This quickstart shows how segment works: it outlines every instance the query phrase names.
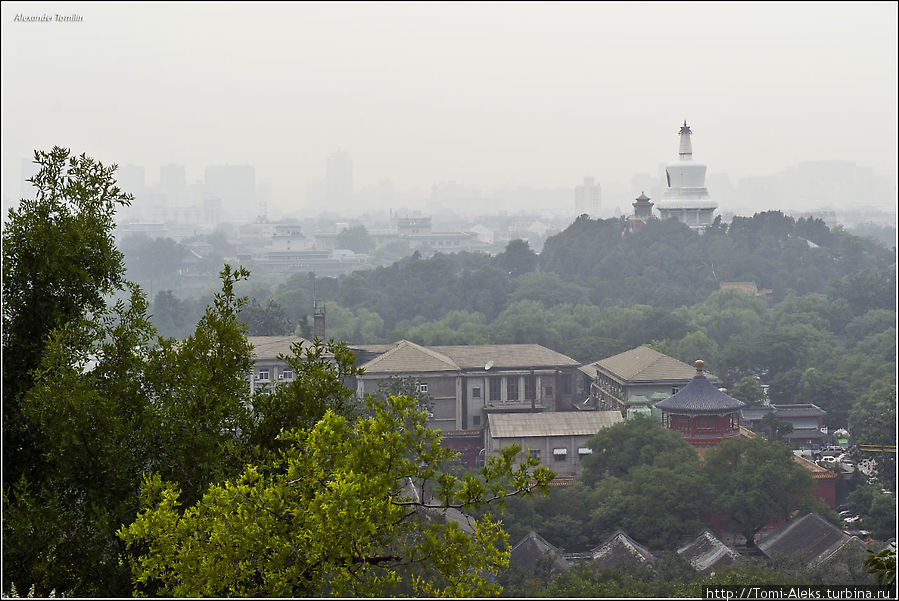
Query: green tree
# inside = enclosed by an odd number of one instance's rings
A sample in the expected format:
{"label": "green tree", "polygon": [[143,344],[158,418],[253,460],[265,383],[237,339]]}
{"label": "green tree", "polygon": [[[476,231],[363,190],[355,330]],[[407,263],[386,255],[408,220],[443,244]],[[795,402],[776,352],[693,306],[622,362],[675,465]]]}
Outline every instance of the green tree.
{"label": "green tree", "polygon": [[283,307],[270,297],[264,308],[255,298],[250,300],[246,306],[242,307],[239,316],[241,321],[247,324],[250,336],[284,336],[289,335],[295,330]]}
{"label": "green tree", "polygon": [[[426,414],[415,409],[415,401],[406,397],[389,397],[384,401],[370,400],[372,415],[353,423],[329,410],[313,428],[286,431],[280,436],[289,446],[279,458],[258,466],[248,466],[239,477],[210,487],[199,503],[181,512],[177,487],[156,477],[147,479],[143,488],[145,510],[119,534],[138,555],[133,574],[139,592],[179,596],[318,596],[327,594],[341,596],[384,595],[405,584],[413,595],[481,596],[498,592],[495,575],[508,564],[508,542],[500,524],[487,517],[474,521],[471,536],[452,521],[421,519],[428,510],[465,509],[514,494],[529,494],[535,488],[545,488],[554,474],[531,459],[515,470],[512,465],[519,448],[511,447],[489,461],[479,478],[469,476],[460,480],[439,470],[453,454],[439,445],[440,434],[425,427]],[[430,481],[435,491],[433,503],[416,492],[429,488]]]}
{"label": "green tree", "polygon": [[359,225],[345,229],[338,233],[335,240],[336,248],[343,249],[347,249],[357,253],[368,253],[375,249],[375,244],[374,240],[363,225]]}
{"label": "green tree", "polygon": [[29,180],[36,190],[34,198],[21,200],[17,208],[10,209],[2,235],[3,313],[3,464],[4,486],[31,472],[39,462],[40,438],[21,414],[21,403],[24,393],[32,384],[31,370],[39,365],[45,344],[51,331],[104,306],[103,297],[120,288],[123,283],[122,254],[116,250],[112,233],[116,207],[129,205],[133,197],[117,188],[114,176],[116,165],[106,166],[84,155],[74,156],[65,148],[55,147],[49,152],[35,151],[33,162],[39,166],[39,172]]}
{"label": "green tree", "polygon": [[813,480],[806,470],[794,462],[790,448],[783,443],[766,441],[760,437],[728,439],[707,452],[703,465],[713,510],[721,512],[726,520],[744,536],[748,546],[754,546],[756,533],[768,522],[787,516],[798,501],[811,494]]}
{"label": "green tree", "polygon": [[761,404],[765,397],[764,392],[757,379],[751,376],[745,376],[728,389],[727,393],[732,397],[742,401],[751,406]]}
{"label": "green tree", "polygon": [[625,477],[635,468],[642,465],[650,465],[660,453],[678,450],[694,451],[677,433],[661,427],[656,419],[642,416],[638,416],[625,422],[602,430],[589,440],[587,444],[593,452],[584,459],[583,479],[586,484],[591,485],[606,477]]}
{"label": "green tree", "polygon": [[509,241],[504,252],[497,255],[494,260],[496,265],[511,276],[516,277],[534,270],[537,264],[537,256],[529,246],[529,242],[519,239]]}

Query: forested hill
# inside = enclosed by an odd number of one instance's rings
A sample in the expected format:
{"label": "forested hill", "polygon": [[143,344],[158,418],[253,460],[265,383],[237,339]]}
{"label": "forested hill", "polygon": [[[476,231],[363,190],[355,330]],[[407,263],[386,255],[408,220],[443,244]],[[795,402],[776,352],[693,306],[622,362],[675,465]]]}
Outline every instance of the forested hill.
{"label": "forested hill", "polygon": [[646,304],[662,308],[673,308],[700,302],[724,282],[742,281],[773,290],[774,301],[779,301],[792,292],[798,295],[828,292],[830,283],[858,270],[881,271],[895,264],[895,252],[868,240],[851,235],[839,228],[829,229],[818,219],[794,219],[779,212],[764,212],[748,218],[736,217],[729,226],[718,222],[701,235],[675,220],[652,221],[636,232],[624,236],[627,225],[623,220],[594,220],[581,216],[563,232],[547,240],[539,260],[540,268],[581,282],[591,288],[591,300],[598,305]]}
{"label": "forested hill", "polygon": [[[538,343],[587,363],[645,344],[688,363],[700,357],[734,394],[752,403],[760,398],[759,382],[770,385],[769,397],[776,402],[813,402],[826,409],[830,425],[844,425],[856,399],[876,392],[873,402],[895,383],[896,349],[896,251],[837,228],[830,230],[819,220],[796,220],[774,211],[736,220],[728,227],[719,223],[701,235],[676,221],[652,221],[635,233],[627,233],[625,220],[592,220],[583,216],[548,241],[539,257],[521,240],[512,241],[500,255],[462,253],[424,258],[416,254],[388,266],[335,279],[298,274],[275,286],[259,281],[240,292],[253,298],[241,315],[253,335],[311,334],[309,315],[314,281],[316,299],[327,307],[327,336],[353,343],[391,342],[403,338],[425,345],[508,343]],[[182,300],[162,291],[152,305],[153,320],[162,334],[176,337],[198,320],[208,299]],[[773,291],[769,300],[734,290],[719,290],[722,282],[750,282]]]}
{"label": "forested hill", "polygon": [[465,253],[421,259],[416,254],[392,265],[367,272],[356,272],[342,279],[330,298],[342,307],[372,311],[381,316],[384,330],[393,330],[400,322],[420,317],[428,321],[441,318],[451,311],[478,312],[491,322],[514,301],[535,300],[547,308],[560,304],[591,304],[599,307],[645,305],[666,310],[701,302],[724,282],[754,282],[758,287],[772,289],[775,303],[792,294],[833,293],[832,285],[853,274],[859,289],[850,293],[867,296],[870,308],[893,309],[891,281],[879,273],[895,269],[895,251],[837,229],[829,230],[821,220],[794,219],[779,212],[765,212],[749,218],[735,218],[730,227],[719,223],[702,235],[673,220],[651,222],[637,232],[625,234],[627,223],[622,219],[594,220],[581,216],[564,231],[548,239],[541,255],[537,256],[521,241],[512,241],[505,252],[493,258]]}

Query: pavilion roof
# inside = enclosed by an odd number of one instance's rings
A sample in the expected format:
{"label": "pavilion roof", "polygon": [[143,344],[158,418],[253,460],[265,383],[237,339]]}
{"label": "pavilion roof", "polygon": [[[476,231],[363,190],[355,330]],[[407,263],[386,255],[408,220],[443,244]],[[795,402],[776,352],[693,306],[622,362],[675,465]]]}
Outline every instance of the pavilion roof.
{"label": "pavilion roof", "polygon": [[715,413],[723,411],[732,411],[740,409],[746,406],[744,403],[722,392],[716,387],[702,374],[698,373],[685,387],[667,399],[657,402],[654,406],[668,412],[682,411],[692,413]]}

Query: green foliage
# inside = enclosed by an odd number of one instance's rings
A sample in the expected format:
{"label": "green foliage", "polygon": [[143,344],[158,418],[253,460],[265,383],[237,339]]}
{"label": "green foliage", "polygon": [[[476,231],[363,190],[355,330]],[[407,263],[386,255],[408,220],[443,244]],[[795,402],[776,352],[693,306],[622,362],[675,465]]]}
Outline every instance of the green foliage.
{"label": "green foliage", "polygon": [[756,378],[751,376],[745,376],[731,386],[727,391],[728,395],[745,403],[750,406],[761,404],[765,397],[763,389]]}
{"label": "green foliage", "polygon": [[163,237],[152,238],[140,233],[124,237],[121,241],[121,249],[125,257],[125,263],[128,278],[144,285],[153,293],[155,287],[162,285],[177,277],[182,264],[182,260],[187,256],[188,252],[186,248],[172,239]]}
{"label": "green foliage", "polygon": [[879,540],[886,540],[896,535],[896,501],[894,495],[881,492],[879,488],[867,485],[860,485],[849,495],[847,504],[850,509],[861,517],[861,527],[870,531],[872,536]]}
{"label": "green foliage", "polygon": [[[280,437],[289,445],[279,457],[260,467],[248,466],[238,478],[210,488],[197,504],[181,512],[178,489],[156,477],[146,480],[143,487],[144,509],[134,523],[120,531],[120,535],[139,555],[133,574],[140,591],[175,596],[318,596],[323,595],[350,596],[381,595],[405,583],[415,595],[480,596],[499,591],[493,580],[498,570],[508,565],[506,536],[499,524],[488,517],[473,522],[473,535],[466,534],[454,523],[414,519],[429,507],[464,509],[539,487],[544,489],[554,474],[530,460],[515,470],[512,463],[519,447],[490,459],[479,478],[469,476],[461,480],[440,471],[441,464],[452,455],[439,445],[439,433],[425,428],[425,413],[415,409],[415,401],[406,397],[389,397],[384,401],[370,400],[372,415],[353,423],[329,410],[313,428],[285,431]],[[407,486],[413,481],[421,491],[430,481],[436,489],[435,501],[423,500]],[[416,575],[419,564],[431,568],[430,579]],[[403,579],[405,566],[413,570]],[[502,484],[508,477],[510,489]]]}
{"label": "green foliage", "polygon": [[240,310],[239,319],[247,325],[249,334],[253,336],[286,336],[292,334],[294,328],[283,307],[270,297],[264,307],[254,298]]}
{"label": "green foliage", "polygon": [[335,240],[335,247],[339,249],[347,249],[357,253],[368,253],[375,249],[375,242],[364,226],[360,225],[345,229],[338,233]]}
{"label": "green foliage", "polygon": [[495,264],[501,269],[514,278],[534,270],[538,261],[537,255],[530,248],[528,242],[520,239],[510,240],[503,253],[496,256],[494,260]]}
{"label": "green foliage", "polygon": [[590,486],[606,477],[626,477],[635,467],[651,465],[659,454],[675,451],[684,458],[688,457],[687,450],[696,458],[695,452],[678,434],[661,427],[656,419],[642,416],[638,416],[625,422],[602,430],[586,443],[594,452],[584,459],[583,481]]}
{"label": "green foliage", "polygon": [[115,165],[108,167],[84,155],[73,156],[67,148],[55,147],[49,152],[35,151],[34,162],[40,169],[30,180],[36,190],[35,198],[21,200],[17,208],[10,209],[2,234],[3,301],[3,469],[5,482],[13,482],[31,470],[39,460],[34,454],[40,443],[22,416],[20,404],[24,393],[31,385],[30,371],[39,364],[49,334],[54,329],[103,307],[103,296],[121,288],[123,255],[116,250],[112,234],[114,213],[117,207],[129,205],[133,197],[118,188],[114,179]]}
{"label": "green foliage", "polygon": [[351,420],[358,412],[353,390],[347,387],[347,380],[363,372],[354,366],[354,355],[343,342],[336,342],[332,339],[326,343],[316,338],[311,345],[293,343],[290,355],[280,357],[296,375],[293,380],[256,393],[251,399],[254,419],[243,426],[242,441],[254,450],[255,454],[267,457],[272,452],[284,446],[278,443],[278,436],[282,429],[311,428],[330,411]]}
{"label": "green foliage", "polygon": [[882,586],[894,586],[896,573],[896,546],[895,542],[888,547],[878,552],[869,551],[870,555],[864,562],[864,566],[868,569],[868,573],[876,575],[877,583]]}
{"label": "green foliage", "polygon": [[813,480],[807,471],[793,461],[791,449],[783,443],[767,441],[761,438],[746,438],[738,437],[723,442],[706,453],[703,465],[712,509],[722,513],[727,521],[744,536],[749,546],[754,545],[755,535],[765,524],[788,515],[797,501],[811,494]]}

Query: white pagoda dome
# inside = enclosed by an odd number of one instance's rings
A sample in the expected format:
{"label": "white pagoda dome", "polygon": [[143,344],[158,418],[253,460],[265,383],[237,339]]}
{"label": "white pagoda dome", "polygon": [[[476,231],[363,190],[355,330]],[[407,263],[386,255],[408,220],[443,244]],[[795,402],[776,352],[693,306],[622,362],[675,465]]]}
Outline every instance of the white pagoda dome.
{"label": "white pagoda dome", "polygon": [[693,160],[691,139],[692,131],[685,121],[679,132],[680,138],[678,160],[667,163],[665,167],[667,186],[662,198],[656,205],[662,219],[674,218],[695,229],[702,229],[711,224],[714,212],[717,208],[717,203],[711,199],[705,186],[706,164]]}

